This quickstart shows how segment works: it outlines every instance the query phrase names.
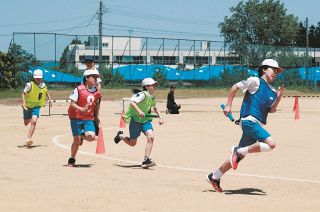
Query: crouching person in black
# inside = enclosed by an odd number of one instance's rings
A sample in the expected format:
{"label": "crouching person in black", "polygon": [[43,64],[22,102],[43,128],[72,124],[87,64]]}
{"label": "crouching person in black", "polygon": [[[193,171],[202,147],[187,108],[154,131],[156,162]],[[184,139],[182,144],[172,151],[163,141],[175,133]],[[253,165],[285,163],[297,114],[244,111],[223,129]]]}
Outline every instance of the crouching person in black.
{"label": "crouching person in black", "polygon": [[176,104],[175,100],[174,99],[174,92],[176,87],[173,85],[171,85],[170,88],[170,92],[168,93],[167,100],[167,113],[174,114],[179,114],[179,110],[181,107],[181,105]]}

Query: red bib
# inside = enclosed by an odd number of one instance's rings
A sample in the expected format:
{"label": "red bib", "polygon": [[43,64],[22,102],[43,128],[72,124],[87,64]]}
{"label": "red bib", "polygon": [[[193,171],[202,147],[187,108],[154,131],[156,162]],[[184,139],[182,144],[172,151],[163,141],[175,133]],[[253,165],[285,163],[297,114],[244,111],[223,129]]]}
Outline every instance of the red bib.
{"label": "red bib", "polygon": [[97,103],[97,101],[101,98],[101,94],[97,89],[95,92],[91,92],[82,84],[77,87],[78,91],[78,98],[77,105],[81,107],[87,108],[87,111],[82,112],[73,108],[74,107],[69,106],[68,113],[70,119],[90,120],[94,120],[94,109]]}

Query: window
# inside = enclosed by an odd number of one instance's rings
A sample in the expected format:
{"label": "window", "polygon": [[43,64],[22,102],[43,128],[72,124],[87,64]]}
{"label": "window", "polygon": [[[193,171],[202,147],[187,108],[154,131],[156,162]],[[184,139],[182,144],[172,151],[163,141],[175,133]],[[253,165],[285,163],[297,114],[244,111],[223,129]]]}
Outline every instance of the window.
{"label": "window", "polygon": [[227,64],[229,65],[240,64],[240,58],[238,57],[217,57],[216,60],[216,64],[219,65],[227,65]]}
{"label": "window", "polygon": [[212,60],[212,57],[204,56],[194,56],[196,57],[190,56],[185,56],[183,60],[185,64],[193,64],[198,65],[202,66],[200,65],[210,64]]}
{"label": "window", "polygon": [[[110,61],[110,56],[102,56],[102,62],[109,63],[110,62],[109,59]],[[94,58],[94,62],[96,63],[99,62],[99,56],[96,55],[92,58]],[[85,58],[84,54],[83,56],[79,56],[79,62],[83,62]]]}
{"label": "window", "polygon": [[174,65],[178,64],[178,58],[180,57],[176,56],[152,56],[151,59],[151,63],[158,64]]}

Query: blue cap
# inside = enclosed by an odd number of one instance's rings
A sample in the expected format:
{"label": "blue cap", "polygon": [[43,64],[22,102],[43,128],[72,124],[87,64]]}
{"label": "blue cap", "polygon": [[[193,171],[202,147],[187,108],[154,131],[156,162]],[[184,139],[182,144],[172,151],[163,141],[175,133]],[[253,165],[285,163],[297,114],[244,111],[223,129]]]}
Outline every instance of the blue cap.
{"label": "blue cap", "polygon": [[85,62],[93,62],[94,60],[93,56],[85,56],[84,61]]}

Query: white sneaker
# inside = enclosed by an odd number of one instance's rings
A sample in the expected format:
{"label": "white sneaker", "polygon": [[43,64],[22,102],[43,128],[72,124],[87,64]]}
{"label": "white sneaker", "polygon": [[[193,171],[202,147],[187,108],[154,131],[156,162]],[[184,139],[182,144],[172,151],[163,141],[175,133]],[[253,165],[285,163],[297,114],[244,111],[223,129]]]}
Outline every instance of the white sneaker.
{"label": "white sneaker", "polygon": [[30,139],[26,140],[26,146],[30,146],[29,147],[33,144],[33,141]]}

